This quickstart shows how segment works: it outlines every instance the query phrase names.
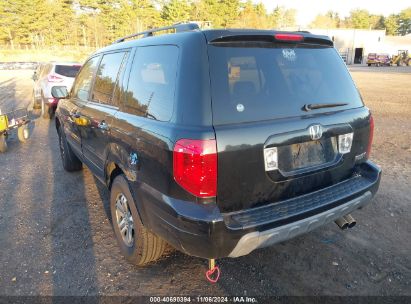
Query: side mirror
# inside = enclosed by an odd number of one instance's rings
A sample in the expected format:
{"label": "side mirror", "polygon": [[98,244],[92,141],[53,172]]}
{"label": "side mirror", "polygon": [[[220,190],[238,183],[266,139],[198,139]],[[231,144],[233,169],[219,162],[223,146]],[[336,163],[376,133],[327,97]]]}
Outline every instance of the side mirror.
{"label": "side mirror", "polygon": [[37,81],[38,77],[36,72],[34,72],[32,76],[32,80],[35,81]]}
{"label": "side mirror", "polygon": [[55,98],[59,99],[63,99],[67,98],[69,94],[66,86],[55,86],[51,88],[51,95]]}

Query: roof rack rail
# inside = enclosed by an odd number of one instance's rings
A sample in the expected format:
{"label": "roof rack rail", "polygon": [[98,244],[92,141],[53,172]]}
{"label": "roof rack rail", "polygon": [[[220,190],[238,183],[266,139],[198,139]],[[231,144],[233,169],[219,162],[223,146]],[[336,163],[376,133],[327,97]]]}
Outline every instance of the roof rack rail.
{"label": "roof rack rail", "polygon": [[158,28],[156,28],[141,32],[132,34],[121,38],[115,41],[114,44],[117,43],[123,42],[127,39],[128,39],[143,35],[143,38],[153,36],[153,33],[163,31],[174,29],[177,32],[182,32],[195,30],[199,29],[199,27],[197,23],[186,23],[180,22],[169,26]]}

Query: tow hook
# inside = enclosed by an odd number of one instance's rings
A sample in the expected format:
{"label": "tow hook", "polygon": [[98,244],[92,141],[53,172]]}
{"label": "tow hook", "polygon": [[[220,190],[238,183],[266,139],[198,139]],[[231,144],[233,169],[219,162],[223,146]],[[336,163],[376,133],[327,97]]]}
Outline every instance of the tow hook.
{"label": "tow hook", "polygon": [[206,273],[206,277],[208,281],[212,283],[216,283],[219,279],[220,275],[220,271],[219,267],[215,265],[215,259],[209,259],[209,268]]}

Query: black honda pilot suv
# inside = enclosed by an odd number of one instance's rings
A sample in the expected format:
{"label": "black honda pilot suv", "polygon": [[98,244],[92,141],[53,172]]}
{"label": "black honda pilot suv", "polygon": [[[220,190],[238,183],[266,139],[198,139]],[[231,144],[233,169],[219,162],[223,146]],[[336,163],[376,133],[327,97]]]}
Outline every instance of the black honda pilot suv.
{"label": "black honda pilot suv", "polygon": [[[96,52],[84,63],[69,94],[61,87],[53,87],[53,96],[61,99],[55,116],[63,165],[67,171],[81,170],[83,162],[110,190],[110,205],[113,228],[122,253],[132,263],[142,265],[158,259],[164,251],[167,243],[187,254],[208,259],[244,256],[256,249],[284,241],[334,221],[343,229],[356,224],[350,213],[369,203],[379,187],[381,169],[369,160],[374,124],[369,109],[365,107],[345,65],[329,38],[304,32],[285,32],[254,30],[199,30],[195,24],[187,23],[130,35]],[[158,35],[163,29],[168,33]]]}

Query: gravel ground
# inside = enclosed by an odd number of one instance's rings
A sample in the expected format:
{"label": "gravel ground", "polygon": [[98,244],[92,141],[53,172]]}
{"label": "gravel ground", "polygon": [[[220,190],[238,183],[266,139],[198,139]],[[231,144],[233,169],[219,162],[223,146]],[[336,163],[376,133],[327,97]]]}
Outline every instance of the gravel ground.
{"label": "gravel ground", "polygon": [[[383,177],[379,191],[372,204],[354,213],[358,226],[348,231],[342,231],[333,223],[321,229],[269,248],[258,250],[245,257],[218,260],[223,275],[217,284],[211,285],[204,279],[207,262],[174,251],[157,263],[141,268],[130,265],[121,257],[108,218],[108,192],[86,169],[77,173],[66,173],[61,166],[54,123],[37,118],[32,125],[33,134],[29,142],[21,145],[15,137],[9,139],[9,152],[0,155],[0,295],[251,295],[340,295],[411,295],[411,227],[410,223],[411,199],[411,68],[381,68],[354,67],[351,72],[367,106],[373,111],[376,125],[372,157],[383,169]],[[16,106],[28,106],[31,96],[31,71],[0,71],[0,107],[4,112]]]}

